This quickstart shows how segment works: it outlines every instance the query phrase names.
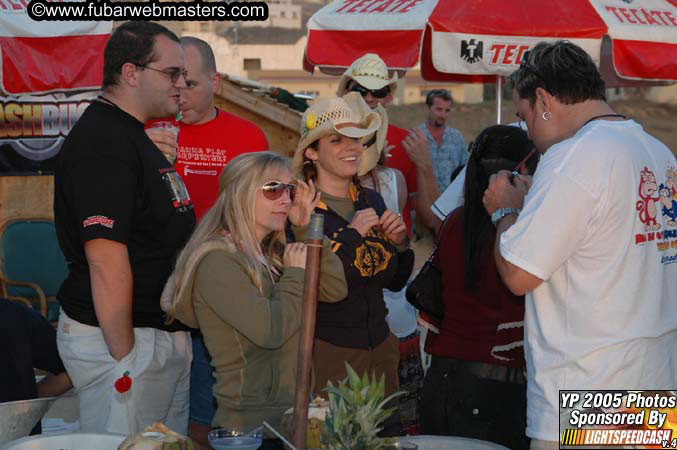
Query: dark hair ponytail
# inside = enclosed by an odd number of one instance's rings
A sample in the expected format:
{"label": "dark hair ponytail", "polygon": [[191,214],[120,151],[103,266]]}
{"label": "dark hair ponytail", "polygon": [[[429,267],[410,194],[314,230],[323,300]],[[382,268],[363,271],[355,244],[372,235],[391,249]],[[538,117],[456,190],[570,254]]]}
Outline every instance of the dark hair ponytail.
{"label": "dark hair ponytail", "polygon": [[359,193],[359,197],[362,198],[366,206],[366,208],[371,208],[365,189],[362,185],[360,181],[358,176],[354,176],[352,180],[356,187]]}
{"label": "dark hair ponytail", "polygon": [[[478,289],[482,267],[481,262],[486,251],[491,251],[491,246],[487,245],[494,228],[489,216],[484,207],[482,200],[484,193],[488,186],[490,176],[501,170],[513,170],[533,148],[533,144],[529,139],[526,132],[517,127],[502,125],[496,125],[487,128],[480,133],[474,142],[470,146],[470,156],[467,164],[464,189],[464,203],[462,220],[463,250],[464,248],[465,285],[467,289]],[[538,159],[533,156],[527,164],[528,173],[533,173]]]}
{"label": "dark hair ponytail", "polygon": [[[313,180],[315,183],[317,179],[317,170],[315,161],[310,159],[305,156],[305,149],[304,152],[302,170],[302,174],[304,178],[304,181]],[[316,151],[317,151],[319,147],[319,140],[317,140],[308,145]]]}

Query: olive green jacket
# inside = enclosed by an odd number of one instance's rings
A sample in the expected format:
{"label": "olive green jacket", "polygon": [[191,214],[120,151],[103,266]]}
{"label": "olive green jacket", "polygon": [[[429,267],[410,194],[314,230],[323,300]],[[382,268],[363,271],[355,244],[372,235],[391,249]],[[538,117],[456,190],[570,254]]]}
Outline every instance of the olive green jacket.
{"label": "olive green jacket", "polygon": [[[264,420],[277,427],[283,412],[292,406],[295,389],[298,342],[305,269],[285,268],[276,282],[268,278],[263,280],[263,293],[258,290],[245,270],[244,259],[229,239],[206,243],[192,256],[175,297],[173,308],[166,309],[175,317],[187,325],[200,328],[212,360],[216,381],[213,392],[219,406],[212,426],[249,430],[260,426]],[[347,289],[342,263],[329,248],[329,241],[325,240],[322,254],[319,296],[320,301],[336,302],[346,297]],[[303,233],[295,229],[297,237]]]}

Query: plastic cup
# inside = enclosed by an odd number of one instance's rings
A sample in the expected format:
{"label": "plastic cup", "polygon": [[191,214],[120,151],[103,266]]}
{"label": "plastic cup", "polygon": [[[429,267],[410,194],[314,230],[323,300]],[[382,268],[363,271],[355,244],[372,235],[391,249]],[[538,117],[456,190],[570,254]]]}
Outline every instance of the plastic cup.
{"label": "plastic cup", "polygon": [[[166,120],[164,121],[158,121],[151,124],[150,128],[160,128],[165,129],[169,131],[174,134],[178,146],[178,141],[179,127],[175,123],[171,121]],[[176,152],[170,155],[164,152],[163,153],[171,165],[176,161]]]}

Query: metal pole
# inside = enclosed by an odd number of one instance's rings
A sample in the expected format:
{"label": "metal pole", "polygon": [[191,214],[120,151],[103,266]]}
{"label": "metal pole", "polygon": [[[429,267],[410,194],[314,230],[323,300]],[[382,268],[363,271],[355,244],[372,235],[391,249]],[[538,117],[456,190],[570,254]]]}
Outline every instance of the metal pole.
{"label": "metal pole", "polygon": [[317,299],[319,285],[324,215],[313,213],[310,219],[304,290],[304,295],[297,364],[297,376],[293,418],[293,445],[300,450],[306,450],[306,435],[310,390],[314,336],[315,332]]}
{"label": "metal pole", "polygon": [[501,119],[502,97],[502,78],[504,78],[500,75],[497,75],[496,80],[496,86],[497,108],[497,124],[501,124]]}

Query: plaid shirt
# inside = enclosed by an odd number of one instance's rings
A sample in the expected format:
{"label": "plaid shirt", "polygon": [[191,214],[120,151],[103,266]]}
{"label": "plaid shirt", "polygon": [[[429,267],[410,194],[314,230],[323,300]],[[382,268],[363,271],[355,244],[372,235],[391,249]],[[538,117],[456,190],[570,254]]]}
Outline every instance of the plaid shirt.
{"label": "plaid shirt", "polygon": [[469,156],[466,143],[462,135],[458,130],[445,126],[441,143],[439,146],[428,129],[425,122],[418,127],[424,134],[428,142],[434,171],[436,179],[440,192],[444,191],[451,181],[451,174],[458,166],[466,164]]}

